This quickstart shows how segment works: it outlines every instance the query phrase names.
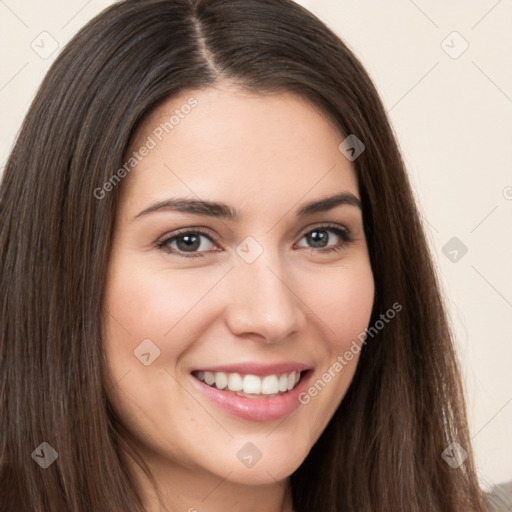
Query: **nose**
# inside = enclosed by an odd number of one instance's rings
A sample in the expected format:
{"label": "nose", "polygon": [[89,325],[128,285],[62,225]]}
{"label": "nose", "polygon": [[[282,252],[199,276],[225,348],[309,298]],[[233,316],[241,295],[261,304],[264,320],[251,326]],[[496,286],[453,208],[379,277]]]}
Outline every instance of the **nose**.
{"label": "nose", "polygon": [[240,336],[249,335],[256,336],[269,343],[274,343],[286,339],[303,328],[306,321],[304,313],[304,298],[299,296],[296,290],[297,286],[284,265],[277,264],[278,258],[270,258],[262,256],[250,264],[239,260],[230,274],[226,292],[228,297],[228,304],[225,312],[227,324],[233,334]]}

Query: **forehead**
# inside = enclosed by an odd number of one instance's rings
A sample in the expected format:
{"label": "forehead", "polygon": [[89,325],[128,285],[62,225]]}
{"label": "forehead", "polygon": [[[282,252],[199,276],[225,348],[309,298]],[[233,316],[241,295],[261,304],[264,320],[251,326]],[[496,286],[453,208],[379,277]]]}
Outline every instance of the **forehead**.
{"label": "forehead", "polygon": [[161,104],[149,114],[139,127],[126,157],[127,162],[132,157],[133,169],[123,184],[123,198],[129,197],[133,208],[143,208],[145,203],[178,194],[238,203],[239,208],[244,205],[257,211],[275,204],[296,203],[306,195],[311,198],[346,190],[358,196],[357,178],[353,165],[337,149],[344,136],[328,117],[312,104],[291,93],[258,94],[250,93],[226,84],[201,90],[185,91]]}

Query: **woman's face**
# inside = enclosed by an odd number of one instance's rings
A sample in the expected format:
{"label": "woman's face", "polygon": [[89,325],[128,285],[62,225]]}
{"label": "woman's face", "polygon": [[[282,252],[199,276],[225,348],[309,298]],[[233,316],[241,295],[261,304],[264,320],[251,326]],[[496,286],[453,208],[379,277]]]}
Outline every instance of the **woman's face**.
{"label": "woman's face", "polygon": [[[105,337],[110,401],[124,424],[135,436],[148,464],[167,470],[207,474],[242,484],[265,484],[286,478],[300,465],[328,423],[345,394],[356,369],[358,354],[354,343],[369,324],[374,295],[374,284],[360,210],[356,198],[360,198],[354,165],[337,149],[344,137],[318,110],[291,94],[251,95],[224,84],[218,87],[183,93],[158,107],[141,125],[128,154],[133,169],[123,178],[105,294]],[[337,195],[339,199],[316,204]],[[343,356],[349,350],[353,359]]]}

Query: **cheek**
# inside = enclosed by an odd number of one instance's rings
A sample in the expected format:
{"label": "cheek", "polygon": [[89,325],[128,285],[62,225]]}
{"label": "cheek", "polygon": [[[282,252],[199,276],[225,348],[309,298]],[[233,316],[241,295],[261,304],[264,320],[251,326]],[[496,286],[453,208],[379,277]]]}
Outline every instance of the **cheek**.
{"label": "cheek", "polygon": [[308,299],[308,304],[323,322],[324,326],[326,349],[331,358],[341,354],[350,347],[353,340],[357,340],[367,327],[370,320],[374,299],[374,280],[369,260],[361,259],[358,265],[330,272],[322,279],[317,282],[318,286],[310,288],[307,295]]}
{"label": "cheek", "polygon": [[[190,345],[198,333],[193,331],[195,326],[198,330],[209,312],[201,306],[200,302],[223,276],[222,270],[199,272],[195,269],[175,269],[145,268],[142,261],[138,264],[136,258],[132,264],[121,258],[111,266],[116,270],[110,272],[106,287],[105,306],[108,312],[107,319],[108,332],[106,339],[118,339],[133,345],[132,350],[147,337],[155,342],[160,350],[169,356],[178,355]],[[194,322],[189,321],[200,307],[202,321]],[[186,331],[182,328],[186,324]]]}
{"label": "cheek", "polygon": [[319,312],[318,318],[322,320],[324,337],[322,349],[323,355],[322,362],[308,388],[301,398],[303,405],[313,403],[318,412],[318,420],[322,422],[323,429],[343,398],[353,378],[358,362],[364,334],[370,320],[374,298],[374,282],[370,264],[368,260],[361,259],[359,265],[331,273],[320,281],[325,286],[316,288],[317,292],[310,292],[308,296],[312,311]]}
{"label": "cheek", "polygon": [[[104,349],[107,363],[104,378],[109,384],[107,392],[111,403],[125,425],[139,438],[156,449],[163,438],[169,437],[166,428],[173,424],[172,402],[180,403],[180,422],[190,425],[198,411],[193,411],[189,401],[183,399],[181,386],[175,380],[175,368],[180,358],[192,346],[199,333],[194,330],[194,325],[200,326],[200,321],[195,324],[188,321],[193,316],[194,308],[212,285],[213,279],[195,277],[185,271],[143,269],[142,265],[120,259],[112,260],[112,270],[108,276],[105,293]],[[167,444],[170,451],[179,449],[179,442],[171,439]],[[145,365],[143,354],[149,352],[150,364]]]}

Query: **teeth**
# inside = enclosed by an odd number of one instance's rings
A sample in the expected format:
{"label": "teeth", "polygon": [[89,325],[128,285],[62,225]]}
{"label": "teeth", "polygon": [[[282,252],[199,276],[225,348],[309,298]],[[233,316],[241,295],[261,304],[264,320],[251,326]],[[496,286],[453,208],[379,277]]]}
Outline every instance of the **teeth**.
{"label": "teeth", "polygon": [[217,372],[215,375],[215,384],[217,388],[222,390],[223,389],[227,387],[228,383],[228,377],[226,373],[222,372]]}
{"label": "teeth", "polygon": [[293,371],[287,374],[277,375],[268,375],[262,378],[251,374],[242,376],[238,373],[234,373],[199,371],[194,374],[198,379],[213,387],[214,386],[218,389],[227,389],[242,395],[275,395],[289,391],[294,388],[300,379],[301,372]]}
{"label": "teeth", "polygon": [[228,374],[228,389],[232,391],[241,391],[243,387],[241,375],[234,373],[232,374]]}
{"label": "teeth", "polygon": [[261,394],[261,380],[259,377],[252,375],[246,375],[243,379],[243,389],[244,393],[251,394]]}
{"label": "teeth", "polygon": [[275,394],[279,392],[279,381],[276,375],[270,375],[263,378],[261,382],[261,393],[267,395]]}
{"label": "teeth", "polygon": [[279,378],[279,390],[280,392],[284,392],[287,391],[288,387],[288,376],[285,374]]}
{"label": "teeth", "polygon": [[294,387],[295,383],[295,378],[296,372],[290,372],[292,373],[288,374],[288,390],[290,390]]}

